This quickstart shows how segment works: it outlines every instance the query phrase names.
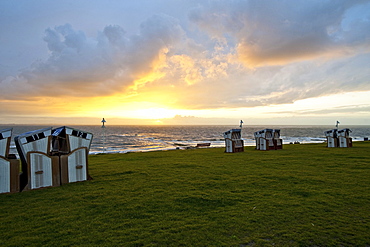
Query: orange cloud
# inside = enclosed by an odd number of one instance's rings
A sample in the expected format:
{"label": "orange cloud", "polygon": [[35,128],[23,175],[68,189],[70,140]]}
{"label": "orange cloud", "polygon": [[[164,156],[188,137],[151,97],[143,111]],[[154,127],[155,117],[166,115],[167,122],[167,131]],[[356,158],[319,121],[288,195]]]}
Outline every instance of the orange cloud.
{"label": "orange cloud", "polygon": [[203,79],[200,69],[196,64],[195,60],[191,57],[183,54],[184,55],[175,55],[171,57],[170,56],[169,63],[172,65],[171,70],[179,70],[180,78],[178,79],[184,80],[188,85],[192,85],[197,83],[198,82]]}

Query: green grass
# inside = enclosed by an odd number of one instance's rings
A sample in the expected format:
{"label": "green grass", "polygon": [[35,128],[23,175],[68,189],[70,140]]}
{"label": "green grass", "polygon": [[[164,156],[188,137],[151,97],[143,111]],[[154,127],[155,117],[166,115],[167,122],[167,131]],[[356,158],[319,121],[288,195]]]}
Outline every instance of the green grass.
{"label": "green grass", "polygon": [[0,246],[277,246],[370,246],[370,142],[355,142],[353,148],[326,148],[324,144],[285,145],[283,150],[271,151],[259,151],[247,146],[244,153],[227,154],[222,148],[167,151],[140,153],[94,155],[89,157],[91,181],[13,194],[0,194]]}

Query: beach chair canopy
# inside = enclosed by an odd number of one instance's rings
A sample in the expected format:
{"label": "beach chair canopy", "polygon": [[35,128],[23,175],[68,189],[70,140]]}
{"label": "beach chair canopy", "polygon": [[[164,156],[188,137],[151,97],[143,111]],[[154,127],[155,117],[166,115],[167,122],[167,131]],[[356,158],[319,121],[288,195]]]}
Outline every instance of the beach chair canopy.
{"label": "beach chair canopy", "polygon": [[11,137],[12,132],[12,128],[6,128],[8,129],[4,129],[0,130],[0,140]]}
{"label": "beach chair canopy", "polygon": [[51,134],[52,127],[48,128],[46,128],[28,132],[19,135],[14,138],[15,142],[19,155],[24,157],[28,152],[33,151],[41,152],[45,153],[49,153],[49,138],[48,138]]}
{"label": "beach chair canopy", "polygon": [[70,152],[78,148],[85,147],[89,150],[92,142],[93,134],[88,132],[79,130],[75,128],[73,128],[66,126],[61,126],[63,127],[59,127],[52,130],[52,138],[53,136],[52,147],[53,151],[57,151]]}
{"label": "beach chair canopy", "polygon": [[349,133],[352,132],[349,128],[344,128],[346,129],[339,130],[337,131],[338,135],[338,136],[345,137],[349,137]]}
{"label": "beach chair canopy", "polygon": [[237,139],[241,137],[241,129],[231,129],[231,130],[224,132],[224,138],[226,138]]}
{"label": "beach chair canopy", "polygon": [[326,131],[324,133],[326,137],[332,137],[336,138],[337,136],[337,129],[334,129]]}
{"label": "beach chair canopy", "polygon": [[273,129],[265,129],[255,132],[255,137],[272,137],[272,135]]}
{"label": "beach chair canopy", "polygon": [[10,128],[6,129],[0,130],[0,156],[6,157],[8,156],[9,146],[10,139],[12,135],[12,128]]}

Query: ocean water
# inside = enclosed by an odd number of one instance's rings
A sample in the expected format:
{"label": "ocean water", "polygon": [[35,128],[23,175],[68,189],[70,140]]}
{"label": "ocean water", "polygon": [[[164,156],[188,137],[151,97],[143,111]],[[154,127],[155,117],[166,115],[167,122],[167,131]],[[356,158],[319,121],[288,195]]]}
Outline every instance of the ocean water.
{"label": "ocean water", "polygon": [[[107,126],[105,127],[88,125],[86,126],[69,126],[85,131],[90,132],[94,135],[90,151],[90,154],[105,153],[120,153],[161,150],[184,149],[188,147],[193,147],[200,143],[211,143],[211,147],[225,147],[223,133],[233,128],[238,128],[238,126],[224,126],[220,125],[212,126],[144,126],[140,125],[134,126]],[[323,131],[329,130],[334,128],[334,126],[243,126],[242,131],[242,138],[246,146],[255,146],[254,132],[267,128],[274,129],[280,129],[280,133],[284,144],[288,144],[293,142],[308,143],[323,143],[326,139]],[[14,137],[22,133],[48,127],[59,127],[61,126],[21,125],[0,125],[0,129],[13,128],[13,136],[11,144],[11,153],[16,153],[14,141]],[[354,141],[363,141],[365,137],[370,137],[370,126],[340,126],[339,129],[348,128],[352,129],[351,136]]]}

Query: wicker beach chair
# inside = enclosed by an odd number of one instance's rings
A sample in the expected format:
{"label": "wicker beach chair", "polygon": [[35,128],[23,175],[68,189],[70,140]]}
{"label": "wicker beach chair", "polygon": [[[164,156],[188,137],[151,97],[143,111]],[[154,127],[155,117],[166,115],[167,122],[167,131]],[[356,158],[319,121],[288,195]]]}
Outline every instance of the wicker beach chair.
{"label": "wicker beach chair", "polygon": [[338,135],[338,139],[339,147],[352,147],[352,139],[349,135],[350,132],[353,132],[350,129],[346,128],[345,129],[339,130],[337,131]]}
{"label": "wicker beach chair", "polygon": [[51,127],[24,133],[14,138],[14,139],[22,164],[22,173],[20,179],[21,191],[40,188],[60,185],[60,177],[59,158],[55,156],[51,156],[50,151]]}
{"label": "wicker beach chair", "polygon": [[61,180],[61,184],[83,181],[91,179],[89,175],[88,168],[88,155],[93,137],[93,134],[88,132],[82,131],[74,128],[63,126],[52,130],[52,154],[60,156]]}
{"label": "wicker beach chair", "polygon": [[232,129],[224,133],[225,143],[225,152],[230,153],[243,152],[244,150],[244,142],[241,138],[241,129]]}
{"label": "wicker beach chair", "polygon": [[326,137],[327,141],[327,147],[331,148],[333,147],[337,147],[339,146],[339,142],[337,134],[337,129],[333,129],[331,130],[325,131],[324,133]]}
{"label": "wicker beach chair", "polygon": [[19,192],[20,188],[19,175],[20,177],[20,165],[19,161],[14,154],[9,154],[11,138],[12,134],[12,128],[0,130],[0,193],[10,193]]}

